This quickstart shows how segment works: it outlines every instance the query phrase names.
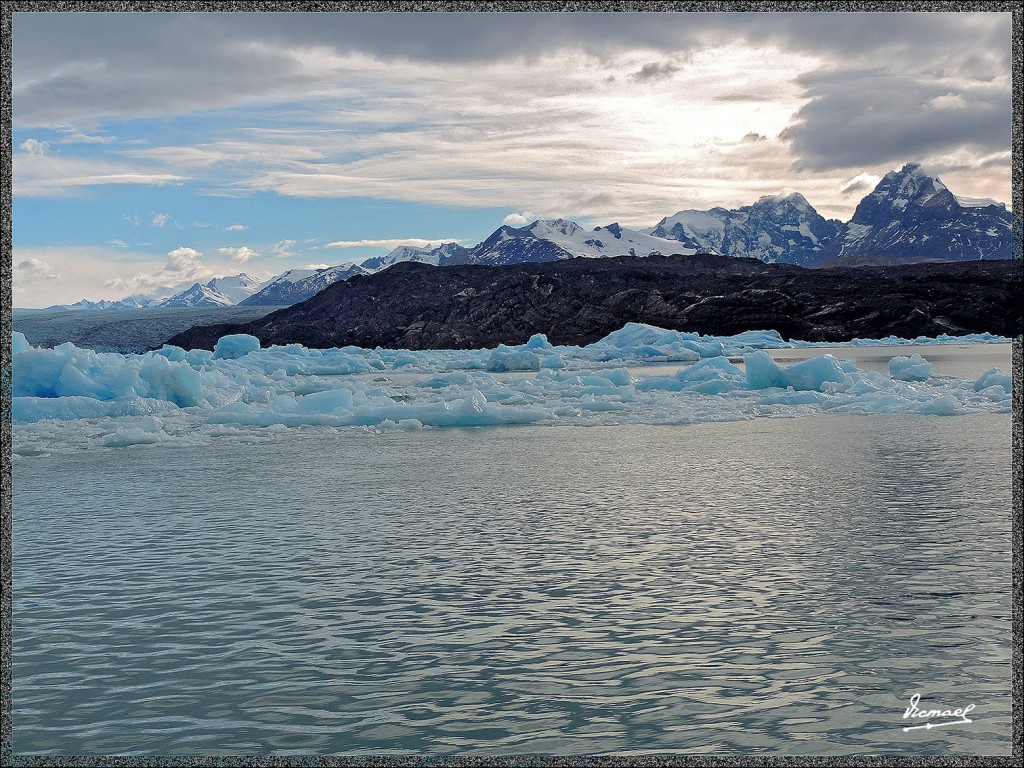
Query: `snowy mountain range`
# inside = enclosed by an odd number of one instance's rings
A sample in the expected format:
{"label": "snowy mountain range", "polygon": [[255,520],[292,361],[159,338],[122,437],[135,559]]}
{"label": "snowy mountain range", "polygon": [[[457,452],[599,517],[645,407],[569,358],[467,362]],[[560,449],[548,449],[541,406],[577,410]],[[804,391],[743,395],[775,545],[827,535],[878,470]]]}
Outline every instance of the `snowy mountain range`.
{"label": "snowy mountain range", "polygon": [[1009,259],[1012,251],[1011,215],[1004,204],[990,200],[955,197],[937,177],[927,175],[918,164],[907,164],[899,171],[890,171],[858,206],[850,223],[823,218],[800,193],[770,195],[737,209],[685,210],[664,218],[648,230],[633,230],[614,224],[588,229],[566,219],[538,220],[520,228],[504,225],[471,249],[453,242],[430,249],[402,245],[383,256],[321,269],[292,269],[262,283],[244,274],[199,283],[163,301],[134,296],[115,302],[80,302],[59,307],[69,309],[105,309],[169,306],[289,305],[306,300],[337,281],[378,272],[401,262],[418,262],[439,266],[470,264],[489,265],[550,262],[574,258],[709,253],[805,266],[883,264],[916,261],[955,261]]}
{"label": "snowy mountain range", "polygon": [[703,252],[714,251],[726,255],[756,258],[768,263],[789,263],[805,266],[815,263],[822,251],[842,227],[842,222],[823,218],[800,193],[762,197],[754,204],[734,210],[715,208],[707,211],[685,210],[664,219],[650,231],[651,235],[678,241],[686,246]]}
{"label": "snowy mountain range", "polygon": [[872,263],[878,261],[920,259],[959,261],[1012,258],[1012,216],[1003,204],[990,200],[956,197],[938,178],[926,175],[917,164],[907,164],[903,169],[886,174],[873,191],[859,203],[852,218],[820,252],[811,265]]}
{"label": "snowy mountain range", "polygon": [[196,283],[187,289],[162,300],[146,296],[132,296],[116,301],[103,300],[96,302],[82,300],[73,304],[55,305],[47,309],[90,310],[105,310],[134,309],[154,307],[203,307],[232,306],[238,304],[259,290],[262,282],[244,273],[232,276],[215,278],[204,284]]}
{"label": "snowy mountain range", "polygon": [[371,274],[371,270],[357,264],[346,264],[317,270],[302,269],[290,270],[269,280],[260,286],[259,290],[239,303],[243,306],[289,305],[303,301],[309,298],[335,282],[348,279],[357,275]]}

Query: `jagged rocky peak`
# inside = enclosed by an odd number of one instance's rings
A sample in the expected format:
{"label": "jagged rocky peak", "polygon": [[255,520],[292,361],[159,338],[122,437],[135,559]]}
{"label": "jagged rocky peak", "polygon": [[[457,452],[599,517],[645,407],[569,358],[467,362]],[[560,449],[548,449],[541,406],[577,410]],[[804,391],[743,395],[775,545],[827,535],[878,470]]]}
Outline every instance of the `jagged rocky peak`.
{"label": "jagged rocky peak", "polygon": [[887,173],[871,193],[860,202],[851,220],[822,253],[817,263],[879,263],[883,260],[940,260],[961,261],[1007,259],[1012,255],[1012,216],[1005,208],[994,204],[978,205],[976,201],[961,203],[939,179],[924,172],[919,164],[909,163],[900,170]]}
{"label": "jagged rocky peak", "polygon": [[799,192],[793,191],[763,196],[748,208],[755,209],[771,209],[781,214],[813,214],[817,216],[817,212],[805,197]]}
{"label": "jagged rocky peak", "polygon": [[959,207],[955,197],[939,179],[924,172],[918,163],[908,163],[899,171],[891,171],[885,175],[872,192],[864,198],[858,206],[852,221],[856,223],[862,223],[858,220],[884,211],[890,212],[895,211],[901,213],[907,210],[908,206],[951,207]]}

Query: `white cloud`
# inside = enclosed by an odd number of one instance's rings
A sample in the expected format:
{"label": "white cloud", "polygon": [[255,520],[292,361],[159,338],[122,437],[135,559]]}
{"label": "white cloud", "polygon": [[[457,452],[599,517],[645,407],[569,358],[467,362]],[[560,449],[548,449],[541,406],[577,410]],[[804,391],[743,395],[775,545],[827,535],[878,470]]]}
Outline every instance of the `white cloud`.
{"label": "white cloud", "polygon": [[278,242],[270,247],[272,255],[276,258],[286,258],[293,255],[292,249],[296,242],[296,240],[286,239]]}
{"label": "white cloud", "polygon": [[165,270],[173,272],[189,272],[199,268],[199,261],[203,254],[190,247],[180,247],[169,252]]}
{"label": "white cloud", "polygon": [[457,238],[424,239],[420,238],[395,238],[393,239],[339,241],[329,242],[324,247],[329,248],[344,249],[370,247],[391,249],[402,246],[408,246],[422,248],[435,247],[443,243],[460,242]]}
{"label": "white cloud", "polygon": [[260,256],[259,252],[247,246],[242,246],[238,247],[226,247],[218,248],[218,253],[230,257],[231,260],[240,263],[244,263],[256,257]]}
{"label": "white cloud", "polygon": [[24,152],[34,155],[41,156],[46,154],[48,144],[44,142],[41,142],[33,138],[28,138],[19,145],[19,148]]}
{"label": "white cloud", "polygon": [[966,108],[969,104],[963,94],[950,92],[935,97],[928,102],[926,107],[937,110],[957,110]]}
{"label": "white cloud", "polygon": [[316,270],[329,268],[332,265],[326,264],[308,264],[304,266],[303,265],[302,269],[307,270]]}
{"label": "white cloud", "polygon": [[29,258],[14,264],[13,275],[13,279],[15,283],[28,283],[40,281],[48,281],[61,279],[61,275],[55,272],[52,266],[48,263],[36,258]]}
{"label": "white cloud", "polygon": [[117,141],[116,137],[105,135],[90,134],[83,132],[72,131],[60,139],[60,144],[111,144]]}
{"label": "white cloud", "polygon": [[163,228],[167,222],[171,220],[171,216],[166,213],[155,213],[152,217],[150,224],[154,227]]}
{"label": "white cloud", "polygon": [[875,187],[881,179],[881,177],[870,173],[861,173],[842,183],[839,190],[840,194],[845,196],[850,195],[857,195],[858,200]]}
{"label": "white cloud", "polygon": [[502,223],[514,227],[520,227],[531,222],[537,218],[531,211],[524,211],[521,213],[517,212],[513,212],[509,214],[503,219]]}
{"label": "white cloud", "polygon": [[104,288],[134,293],[140,291],[149,293],[166,294],[178,289],[187,287],[193,283],[206,280],[214,276],[213,272],[201,263],[202,253],[190,247],[180,247],[168,252],[164,265],[156,270],[140,272],[127,276],[113,278],[104,283]]}
{"label": "white cloud", "polygon": [[12,188],[15,196],[34,197],[66,197],[76,194],[86,187],[102,185],[138,185],[161,186],[185,181],[185,176],[128,165],[118,160],[91,159],[46,154],[35,149],[15,154],[13,160]]}
{"label": "white cloud", "polygon": [[[14,276],[12,287],[14,307],[41,307],[64,303],[73,303],[83,298],[96,299],[120,299],[128,292],[120,288],[107,288],[104,284],[119,276],[127,278],[143,270],[154,273],[159,271],[165,260],[156,258],[152,255],[126,249],[106,245],[102,246],[54,246],[26,248],[15,246],[13,250]],[[26,264],[19,270],[18,264]]]}
{"label": "white cloud", "polygon": [[225,231],[235,232],[236,231],[244,231],[248,229],[247,225],[238,224],[234,224],[229,226],[225,227]]}

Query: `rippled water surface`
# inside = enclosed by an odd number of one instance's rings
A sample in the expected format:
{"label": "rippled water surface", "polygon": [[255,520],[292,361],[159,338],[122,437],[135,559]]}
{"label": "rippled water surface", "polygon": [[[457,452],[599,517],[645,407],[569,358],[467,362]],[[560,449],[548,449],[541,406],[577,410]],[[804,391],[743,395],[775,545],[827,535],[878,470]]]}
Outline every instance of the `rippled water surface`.
{"label": "rippled water surface", "polygon": [[[1010,753],[1010,414],[957,417],[827,416],[685,426],[535,427],[374,434],[348,429],[294,430],[273,444],[87,451],[17,462],[14,477],[14,751],[62,754],[459,753]],[[925,704],[950,708],[974,703],[973,723],[906,733],[902,714],[915,691]]]}

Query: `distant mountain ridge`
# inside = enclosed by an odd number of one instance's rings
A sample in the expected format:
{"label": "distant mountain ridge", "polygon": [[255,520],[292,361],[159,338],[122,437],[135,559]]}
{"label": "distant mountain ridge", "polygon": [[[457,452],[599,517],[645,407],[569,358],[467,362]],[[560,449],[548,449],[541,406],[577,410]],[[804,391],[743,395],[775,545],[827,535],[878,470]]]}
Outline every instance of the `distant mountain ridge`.
{"label": "distant mountain ridge", "polygon": [[633,230],[615,224],[589,229],[567,219],[537,220],[523,227],[502,226],[472,248],[451,241],[432,248],[400,246],[385,255],[325,268],[290,270],[260,284],[244,274],[196,285],[161,302],[141,303],[147,299],[132,296],[119,302],[79,302],[64,309],[103,309],[146,306],[288,305],[307,300],[333,283],[379,272],[406,261],[434,266],[477,265],[497,266],[525,263],[546,263],[570,259],[705,253],[757,259],[764,262],[811,267],[831,265],[883,265],[913,262],[998,260],[1012,257],[1012,215],[1001,202],[955,196],[937,177],[927,175],[918,164],[910,163],[887,174],[860,203],[849,223],[823,218],[800,193],[769,195],[738,209],[685,210],[664,218],[651,229]]}
{"label": "distant mountain ridge", "polygon": [[136,309],[154,307],[205,307],[232,306],[241,302],[259,289],[261,282],[244,273],[238,275],[214,278],[204,284],[197,282],[188,288],[167,298],[159,299],[148,296],[132,296],[116,301],[103,300],[95,302],[84,299],[73,304],[53,305],[46,309],[91,310],[105,310]]}
{"label": "distant mountain ridge", "polygon": [[356,264],[346,264],[338,266],[314,270],[291,270],[275,277],[263,284],[257,292],[240,302],[240,306],[255,306],[288,305],[304,301],[335,282],[348,279],[354,276],[372,272]]}
{"label": "distant mountain ridge", "polygon": [[842,222],[823,218],[800,193],[762,197],[754,204],[734,210],[715,208],[707,211],[687,210],[666,218],[650,231],[652,235],[679,241],[687,247],[702,251],[715,251],[726,255],[756,258],[767,263],[788,263],[804,266],[813,264],[842,227]]}

